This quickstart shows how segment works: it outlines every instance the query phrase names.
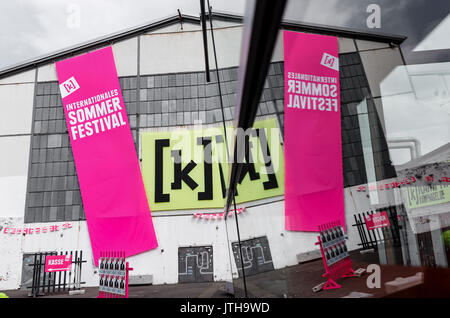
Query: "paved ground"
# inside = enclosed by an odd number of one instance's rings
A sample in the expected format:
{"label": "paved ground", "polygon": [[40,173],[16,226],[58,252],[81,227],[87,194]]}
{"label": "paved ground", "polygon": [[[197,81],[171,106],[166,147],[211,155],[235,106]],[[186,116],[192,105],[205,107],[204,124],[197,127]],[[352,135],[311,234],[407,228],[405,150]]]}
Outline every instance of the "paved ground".
{"label": "paved ground", "polygon": [[[222,287],[225,283],[215,282],[213,283],[203,283],[181,284],[139,286],[130,286],[129,291],[129,297],[132,298],[220,298],[227,297],[227,295]],[[43,298],[96,298],[98,295],[98,287],[85,287],[85,295],[76,295],[70,296],[67,292],[56,294],[43,296]],[[28,297],[26,291],[21,290],[5,291],[5,293],[11,298],[23,298]]]}
{"label": "paved ground", "polygon": [[[316,297],[320,298],[348,296],[352,291],[370,294],[374,297],[381,297],[385,296],[384,283],[393,280],[397,277],[405,277],[413,275],[423,269],[400,266],[388,265],[381,267],[381,289],[369,289],[366,284],[367,274],[361,277],[344,278],[338,281],[342,288],[331,290],[323,290],[317,293],[312,292],[312,288],[325,280],[322,276],[324,271],[321,259],[283,269],[257,274],[246,279],[248,297],[268,298],[277,297],[298,297],[305,298]],[[231,297],[225,291],[225,282],[213,282],[211,283],[199,283],[141,286],[130,286],[129,297],[150,298],[212,298]],[[353,264],[353,269],[366,268],[368,264],[378,263],[377,254],[366,254],[352,253],[351,257]],[[84,295],[69,296],[67,293],[44,296],[46,298],[58,298],[63,297],[76,298],[80,297],[95,298],[98,294],[98,287],[87,287]],[[240,298],[244,296],[242,279],[235,279],[234,283],[235,295]],[[27,297],[27,291],[18,290],[5,292],[10,298],[22,298]]]}
{"label": "paved ground", "polygon": [[[393,280],[397,277],[405,277],[413,275],[422,270],[421,268],[415,268],[402,266],[390,265],[381,266],[381,289],[372,289],[368,288],[366,282],[368,274],[358,277],[353,277],[341,279],[336,282],[342,286],[340,289],[329,290],[325,290],[315,293],[311,290],[315,286],[327,280],[322,277],[324,271],[321,259],[297,265],[280,270],[272,271],[252,276],[246,279],[248,297],[266,298],[277,297],[314,298],[331,298],[343,297],[355,292],[370,294],[374,297],[382,297],[386,295],[384,287],[384,283]],[[351,257],[354,270],[361,268],[367,268],[368,264],[379,263],[377,254],[369,254],[361,255],[358,253],[354,253]],[[242,280],[235,280],[235,288],[240,287],[236,291],[237,296],[243,296],[243,284]]]}

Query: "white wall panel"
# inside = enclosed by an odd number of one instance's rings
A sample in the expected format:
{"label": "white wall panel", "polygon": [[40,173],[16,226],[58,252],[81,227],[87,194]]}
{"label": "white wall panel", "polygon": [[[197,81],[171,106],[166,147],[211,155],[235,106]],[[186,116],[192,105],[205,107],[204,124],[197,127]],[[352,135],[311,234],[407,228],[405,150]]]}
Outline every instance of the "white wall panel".
{"label": "white wall panel", "polygon": [[[242,32],[243,28],[241,27],[236,27],[220,29],[214,31],[214,34],[216,46],[217,56],[219,68],[235,67],[239,65],[240,61],[240,57],[242,36]],[[213,53],[212,46],[212,40],[209,32],[208,43],[208,48],[211,53]],[[210,67],[213,68],[215,67],[213,54],[210,54]],[[211,49],[209,48],[211,43]]]}
{"label": "white wall panel", "polygon": [[339,53],[346,53],[358,51],[356,49],[356,47],[353,39],[349,38],[343,38],[339,37],[338,40],[338,47]]}
{"label": "white wall panel", "polygon": [[42,66],[38,68],[38,73],[37,80],[38,82],[51,81],[55,81],[59,80],[57,78],[56,68],[54,63],[49,63],[49,64]]}
{"label": "white wall panel", "polygon": [[29,157],[30,137],[28,136],[14,136],[12,137],[0,137],[0,149],[3,149],[0,158],[0,217],[23,217],[24,213],[26,193],[28,166]]}
{"label": "white wall panel", "polygon": [[389,43],[379,42],[363,40],[356,40],[356,44],[358,48],[359,51],[369,50],[385,48],[390,48]]}
{"label": "white wall panel", "polygon": [[371,91],[373,97],[380,97],[380,83],[398,66],[403,65],[403,62],[399,48],[388,48],[386,49],[373,50],[361,52],[360,53],[362,61],[369,84]]}
{"label": "white wall panel", "polygon": [[271,62],[275,62],[284,61],[284,49],[283,32],[281,29],[278,33],[278,34],[275,45],[272,55],[271,60]]}
{"label": "white wall panel", "polygon": [[0,85],[0,135],[25,134],[31,133],[31,128],[34,92],[34,83],[28,83],[26,84],[22,84]]}
{"label": "white wall panel", "polygon": [[201,32],[189,32],[187,33],[159,34],[145,35],[141,36],[140,45],[140,75],[149,74],[178,72],[199,71],[204,70],[203,45]]}
{"label": "white wall panel", "polygon": [[26,176],[0,176],[0,217],[23,217],[24,215],[26,194],[27,178]]}
{"label": "white wall panel", "polygon": [[35,69],[32,70],[23,72],[7,77],[0,79],[0,85],[4,84],[8,84],[29,83],[34,83],[35,79]]}
{"label": "white wall panel", "polygon": [[0,137],[0,147],[1,151],[0,162],[0,177],[15,176],[27,176],[29,156],[30,138],[29,136],[12,136],[10,137]]}
{"label": "white wall panel", "polygon": [[[8,235],[0,231],[0,247],[1,245],[0,254],[0,290],[18,289],[20,287],[22,268],[22,251],[21,246],[23,239],[23,235]],[[3,227],[15,227],[19,224],[23,224],[23,218],[0,218],[0,227],[3,231]]]}
{"label": "white wall panel", "polygon": [[137,76],[137,36],[128,40],[118,42],[112,45],[113,53],[117,70],[118,76]]}
{"label": "white wall panel", "polygon": [[[187,72],[204,71],[205,67],[202,31],[191,31],[193,32],[176,33],[154,34],[145,35],[141,36],[140,71],[142,75],[181,72]],[[234,67],[239,65],[240,46],[242,31],[242,27],[229,27],[231,28],[217,29],[214,32],[219,68]],[[210,67],[214,69],[214,58],[210,33],[208,32],[208,41]]]}

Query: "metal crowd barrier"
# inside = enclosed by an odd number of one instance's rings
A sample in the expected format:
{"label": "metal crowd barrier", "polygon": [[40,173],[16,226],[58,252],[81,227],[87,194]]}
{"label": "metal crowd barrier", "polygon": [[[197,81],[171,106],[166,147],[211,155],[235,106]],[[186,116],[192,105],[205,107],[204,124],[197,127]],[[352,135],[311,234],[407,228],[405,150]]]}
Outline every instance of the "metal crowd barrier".
{"label": "metal crowd barrier", "polygon": [[[83,256],[82,251],[58,252],[34,253],[34,262],[27,266],[33,266],[33,273],[31,286],[26,287],[31,290],[28,295],[30,297],[45,296],[45,295],[74,290],[80,290],[81,285],[86,283],[81,281],[82,264],[87,262],[82,258]],[[47,256],[53,256],[56,255],[72,255],[71,267],[70,271],[49,272],[45,272],[45,260]]]}

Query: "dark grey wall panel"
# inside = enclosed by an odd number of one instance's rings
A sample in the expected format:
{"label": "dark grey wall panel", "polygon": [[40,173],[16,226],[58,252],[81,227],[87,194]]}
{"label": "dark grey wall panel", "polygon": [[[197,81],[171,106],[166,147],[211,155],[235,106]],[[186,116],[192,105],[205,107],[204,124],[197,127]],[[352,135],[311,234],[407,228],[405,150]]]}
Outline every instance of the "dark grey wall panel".
{"label": "dark grey wall panel", "polygon": [[[264,237],[255,238],[243,241],[241,241],[242,254],[244,269],[246,276],[249,276],[264,272],[269,271],[274,269],[270,248],[267,237],[263,236]],[[241,259],[239,251],[239,247],[238,242],[232,242],[232,248],[234,257],[238,271],[239,277],[242,277],[241,263]]]}
{"label": "dark grey wall panel", "polygon": [[179,247],[178,252],[178,273],[179,283],[207,282],[214,281],[213,260],[213,246],[197,246],[195,247]]}

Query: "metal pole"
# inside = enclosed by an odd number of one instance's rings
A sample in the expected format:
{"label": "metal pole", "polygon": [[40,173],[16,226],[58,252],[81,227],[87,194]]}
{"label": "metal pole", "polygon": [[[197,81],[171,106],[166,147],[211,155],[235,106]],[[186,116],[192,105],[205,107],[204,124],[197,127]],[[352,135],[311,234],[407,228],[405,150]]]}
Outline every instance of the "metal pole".
{"label": "metal pole", "polygon": [[215,64],[215,68],[216,70],[218,87],[220,99],[220,103],[222,115],[222,120],[224,131],[225,143],[227,146],[226,148],[228,157],[229,159],[229,154],[227,136],[226,129],[224,112],[224,108],[222,96],[221,85],[219,73],[217,56],[216,52],[215,41],[212,22],[212,8],[209,4],[209,0],[207,0],[209,15],[210,29],[212,40],[213,49]]}
{"label": "metal pole", "polygon": [[[286,1],[282,0],[275,1],[269,0],[248,0],[246,3],[246,16],[244,19],[244,25],[241,49],[239,71],[239,76],[235,117],[235,128],[240,128],[244,130],[253,126],[259,104],[260,98],[269,68],[270,60],[272,55],[279,29]],[[232,164],[229,182],[229,189],[226,204],[226,210],[228,210],[232,203],[238,179],[241,173],[242,168],[241,159],[236,156],[241,153],[238,148],[240,143],[238,143],[235,136],[234,141],[233,159],[236,161]]]}
{"label": "metal pole", "polygon": [[[210,29],[212,40],[213,50],[215,62],[215,66],[220,99],[220,103],[222,115],[222,122],[224,130],[224,134],[225,142],[227,153],[227,158],[230,158],[229,154],[225,120],[223,103],[222,96],[220,77],[219,73],[217,56],[216,52],[215,41],[212,22],[212,8],[209,3],[209,0],[207,0],[208,8],[209,15]],[[235,222],[237,231],[239,251],[241,260],[241,269],[243,278],[244,292],[246,298],[248,297],[247,292],[246,279],[245,275],[245,271],[243,263],[243,258],[241,245],[239,225],[238,222],[238,214],[235,212],[237,211],[235,197],[234,198]],[[227,215],[225,215],[225,220],[227,219]]]}
{"label": "metal pole", "polygon": [[200,18],[202,26],[203,41],[204,47],[205,67],[206,78],[206,82],[210,82],[209,63],[208,49],[207,40],[206,26],[205,17],[205,4],[204,0],[200,0],[201,15]]}
{"label": "metal pole", "polygon": [[[217,83],[219,90],[220,104],[220,108],[222,112],[222,120],[223,130],[225,142],[225,146],[227,153],[227,157],[229,160],[230,156],[228,147],[227,128],[225,122],[225,116],[223,104],[222,89],[220,85],[221,84],[220,79],[219,69],[219,65],[217,61],[216,44],[214,37],[214,29],[212,23],[212,8],[209,4],[209,0],[208,0],[208,15],[212,41],[213,47],[214,57],[214,61],[216,69],[217,79]],[[244,271],[243,264],[241,264],[242,270],[244,277],[244,287],[246,298],[247,296],[247,289],[245,279],[245,275]],[[239,226],[235,223],[238,230],[238,237],[239,249],[240,247],[241,241],[239,237]],[[228,256],[230,263],[230,268],[231,266],[231,254],[229,246],[228,249]],[[227,213],[225,213],[225,223],[227,219]],[[231,281],[233,281],[233,274],[231,274]],[[227,232],[227,241],[229,241],[228,236],[228,229]],[[237,213],[236,216],[236,221],[237,223]],[[227,227],[225,224],[225,230]],[[230,271],[233,272],[231,268]],[[242,259],[242,254],[241,257]]]}
{"label": "metal pole", "polygon": [[245,271],[243,263],[243,257],[241,243],[239,227],[238,220],[238,216],[237,212],[235,196],[233,194],[234,209],[236,226],[237,230],[238,242],[240,256],[241,262],[241,267],[243,279],[244,291],[245,298],[248,298],[247,290],[246,281]]}

